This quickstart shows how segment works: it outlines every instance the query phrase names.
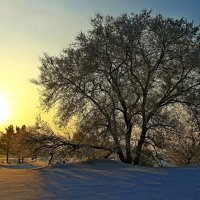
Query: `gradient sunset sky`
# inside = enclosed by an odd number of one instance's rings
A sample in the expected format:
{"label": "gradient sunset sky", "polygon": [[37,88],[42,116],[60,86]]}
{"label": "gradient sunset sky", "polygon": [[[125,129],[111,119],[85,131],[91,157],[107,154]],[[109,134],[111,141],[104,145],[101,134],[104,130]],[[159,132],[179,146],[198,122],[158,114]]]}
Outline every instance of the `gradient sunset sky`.
{"label": "gradient sunset sky", "polygon": [[143,8],[152,9],[154,15],[160,13],[167,17],[172,17],[177,18],[184,17],[190,20],[194,20],[197,25],[200,24],[200,0],[0,0],[0,89],[0,95],[7,101],[11,114],[7,120],[0,124],[0,130],[3,130],[4,127],[11,124],[20,126],[24,124],[29,125],[33,124],[37,115],[41,112],[39,105],[37,88],[28,81],[37,77],[40,63],[39,59],[42,55],[45,52],[51,55],[59,55],[60,51],[74,41],[75,36],[81,31],[87,31],[90,26],[89,19],[99,12],[104,15],[110,14],[116,16],[126,12],[140,12]]}

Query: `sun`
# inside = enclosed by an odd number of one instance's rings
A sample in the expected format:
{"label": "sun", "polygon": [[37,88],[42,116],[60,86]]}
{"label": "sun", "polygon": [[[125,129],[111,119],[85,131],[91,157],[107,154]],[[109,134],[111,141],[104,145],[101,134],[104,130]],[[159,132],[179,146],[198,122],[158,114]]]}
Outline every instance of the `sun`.
{"label": "sun", "polygon": [[10,112],[11,114],[9,104],[7,98],[1,94],[0,95],[0,124],[4,122],[10,117]]}

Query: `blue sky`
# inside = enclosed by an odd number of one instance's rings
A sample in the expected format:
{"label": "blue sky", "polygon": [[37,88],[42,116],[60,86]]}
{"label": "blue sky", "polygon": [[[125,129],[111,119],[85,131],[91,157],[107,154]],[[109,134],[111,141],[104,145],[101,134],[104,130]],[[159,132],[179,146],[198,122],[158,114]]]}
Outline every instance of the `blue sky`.
{"label": "blue sky", "polygon": [[145,8],[152,9],[154,13],[161,13],[167,16],[178,17],[185,17],[190,19],[194,19],[195,21],[200,22],[200,17],[199,13],[200,5],[200,0],[55,0],[37,0],[33,2],[35,3],[42,4],[48,8],[54,6],[58,8],[58,9],[62,7],[62,9],[77,15],[77,16],[82,16],[82,20],[86,17],[94,15],[94,13],[99,12],[105,14],[110,14],[117,15],[124,12],[137,12]]}
{"label": "blue sky", "polygon": [[81,31],[87,31],[90,26],[89,19],[99,12],[104,15],[112,15],[116,16],[126,12],[129,13],[133,12],[137,13],[144,9],[152,10],[154,15],[160,13],[167,17],[179,18],[184,17],[190,20],[194,20],[195,24],[200,24],[200,0],[0,0],[0,24],[1,24],[0,39],[0,96],[6,96],[10,103],[10,108],[12,112],[12,116],[7,123],[12,123],[17,125],[33,123],[36,116],[39,112],[38,94],[35,86],[30,84],[29,80],[38,76],[38,67],[40,64],[39,58],[45,52],[51,55],[58,55],[62,49],[68,47],[69,44],[73,42],[76,35]]}

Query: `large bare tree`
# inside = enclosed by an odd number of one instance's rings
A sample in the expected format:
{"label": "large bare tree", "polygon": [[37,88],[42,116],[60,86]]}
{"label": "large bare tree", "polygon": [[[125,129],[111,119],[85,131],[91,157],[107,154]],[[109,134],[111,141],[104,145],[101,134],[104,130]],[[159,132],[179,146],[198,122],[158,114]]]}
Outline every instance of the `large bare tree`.
{"label": "large bare tree", "polygon": [[[120,160],[123,162],[139,164],[142,154],[143,147],[152,129],[163,127],[170,127],[170,119],[166,121],[168,114],[174,110],[169,108],[172,105],[180,105],[194,109],[198,108],[198,106],[192,106],[197,101],[191,97],[199,94],[200,86],[200,41],[199,28],[192,23],[183,18],[179,19],[166,18],[161,15],[153,16],[148,11],[144,11],[139,14],[133,14],[129,15],[125,14],[118,17],[96,15],[91,21],[91,29],[86,33],[80,33],[73,44],[62,51],[59,57],[55,57],[45,54],[41,60],[40,73],[39,79],[34,81],[41,89],[41,102],[45,108],[50,109],[54,106],[58,107],[57,114],[61,122],[65,123],[74,115],[79,116],[79,129],[90,135],[97,135],[104,141],[112,141]],[[105,143],[101,142],[102,148]]]}

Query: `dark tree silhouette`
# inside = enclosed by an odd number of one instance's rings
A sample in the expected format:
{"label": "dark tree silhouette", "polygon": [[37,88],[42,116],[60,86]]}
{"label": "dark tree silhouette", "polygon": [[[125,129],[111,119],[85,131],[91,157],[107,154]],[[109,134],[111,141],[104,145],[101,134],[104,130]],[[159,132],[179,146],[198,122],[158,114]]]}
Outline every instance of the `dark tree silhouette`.
{"label": "dark tree silhouette", "polygon": [[[109,141],[113,143],[120,160],[123,162],[139,164],[141,159],[144,145],[152,130],[159,135],[158,129],[170,126],[170,120],[167,120],[173,110],[170,106],[180,106],[195,110],[199,106],[194,106],[197,100],[195,98],[200,93],[200,41],[199,28],[192,23],[183,18],[179,19],[166,18],[161,15],[153,17],[150,12],[144,11],[139,14],[123,15],[116,17],[109,16],[104,17],[99,14],[91,20],[92,29],[85,34],[81,32],[76,38],[75,43],[68,48],[64,49],[59,57],[55,57],[45,54],[41,60],[40,75],[38,79],[33,82],[41,87],[41,91],[42,103],[45,108],[50,109],[54,106],[58,107],[57,114],[61,122],[65,123],[74,115],[79,116],[79,122],[78,126],[79,130],[89,135],[96,135],[104,141]],[[101,142],[102,148],[106,146]]]}

